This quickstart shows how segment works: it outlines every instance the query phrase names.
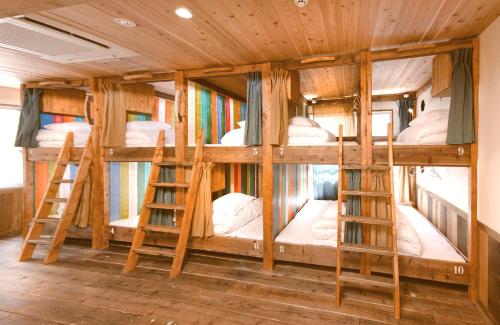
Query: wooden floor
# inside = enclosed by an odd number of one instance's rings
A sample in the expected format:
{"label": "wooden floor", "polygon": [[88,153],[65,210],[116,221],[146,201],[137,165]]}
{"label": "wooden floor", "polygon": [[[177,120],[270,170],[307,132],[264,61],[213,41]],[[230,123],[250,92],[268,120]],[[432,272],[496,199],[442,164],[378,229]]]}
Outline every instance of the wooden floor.
{"label": "wooden floor", "polygon": [[[277,265],[273,272],[262,271],[260,261],[228,256],[193,253],[189,255],[183,273],[174,281],[167,280],[171,261],[167,259],[142,259],[136,271],[126,275],[122,273],[128,249],[122,246],[114,245],[105,251],[93,251],[84,243],[72,243],[64,245],[59,262],[46,266],[41,261],[43,249],[37,249],[34,260],[26,262],[16,261],[21,247],[21,238],[0,239],[0,324],[244,324],[268,324],[275,323],[298,324],[367,324],[390,323],[415,324],[490,324],[477,305],[470,303],[463,288],[402,279],[402,320],[395,322],[391,311],[380,307],[381,302],[391,303],[391,296],[350,288],[345,291],[346,298],[340,309],[334,305],[335,279],[333,270],[319,269],[295,265]],[[359,300],[371,300],[371,305],[360,304]]]}

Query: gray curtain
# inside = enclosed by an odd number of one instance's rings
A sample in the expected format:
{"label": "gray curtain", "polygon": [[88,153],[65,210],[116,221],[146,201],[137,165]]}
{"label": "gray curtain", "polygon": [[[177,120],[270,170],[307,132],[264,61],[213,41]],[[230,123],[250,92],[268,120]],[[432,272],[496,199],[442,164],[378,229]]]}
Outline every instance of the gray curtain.
{"label": "gray curtain", "polygon": [[[350,222],[346,222],[345,225],[344,241],[350,243],[362,243],[362,229],[361,225],[356,223]],[[361,172],[358,170],[346,170],[347,177],[348,189],[351,190],[359,190],[361,183]],[[347,214],[350,215],[359,216],[361,212],[361,201],[359,196],[348,196],[346,209]]]}
{"label": "gray curtain", "polygon": [[262,145],[262,85],[260,72],[252,72],[248,74],[247,87],[247,107],[245,119],[246,121],[245,126],[244,145]]}
{"label": "gray curtain", "polygon": [[24,89],[24,99],[19,121],[15,144],[16,147],[34,148],[39,147],[36,138],[40,125],[40,98],[42,93],[42,89]]}
{"label": "gray curtain", "polygon": [[451,88],[450,108],[446,144],[456,144],[473,143],[475,139],[474,111],[473,106],[474,99],[473,88],[472,65],[472,49],[461,49],[451,53],[453,66]]}
{"label": "gray curtain", "polygon": [[399,115],[400,123],[400,133],[404,130],[409,127],[409,123],[411,120],[412,115],[409,111],[410,108],[412,108],[412,100],[409,98],[406,98],[398,100]]}
{"label": "gray curtain", "polygon": [[[170,210],[157,209],[153,209],[150,220],[150,224],[159,225],[163,225],[174,226],[174,212]],[[154,203],[175,203],[175,189],[169,188],[160,187],[156,190]],[[171,167],[162,167],[159,174],[158,182],[175,182],[175,168]]]}

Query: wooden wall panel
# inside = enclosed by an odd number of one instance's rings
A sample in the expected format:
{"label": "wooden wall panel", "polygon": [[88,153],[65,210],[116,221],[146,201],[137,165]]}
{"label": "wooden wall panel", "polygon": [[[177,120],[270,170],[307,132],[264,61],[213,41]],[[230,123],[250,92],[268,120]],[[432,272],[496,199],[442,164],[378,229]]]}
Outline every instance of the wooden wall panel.
{"label": "wooden wall panel", "polygon": [[478,248],[478,296],[480,305],[493,322],[499,324],[500,322],[500,234],[481,223],[479,223],[478,232],[479,237]]}
{"label": "wooden wall panel", "polygon": [[132,84],[125,84],[121,85],[121,92],[122,90],[124,108],[129,112],[148,114],[153,114],[155,107],[155,93],[154,86],[146,84],[130,83]]}
{"label": "wooden wall panel", "polygon": [[81,116],[85,116],[84,108],[86,93],[84,90],[67,88],[68,89],[44,89],[41,98],[41,104],[40,108],[41,112],[62,115]]}
{"label": "wooden wall panel", "polygon": [[20,233],[21,229],[22,217],[22,212],[23,188],[8,188],[6,189],[0,189],[0,237],[16,234]]}

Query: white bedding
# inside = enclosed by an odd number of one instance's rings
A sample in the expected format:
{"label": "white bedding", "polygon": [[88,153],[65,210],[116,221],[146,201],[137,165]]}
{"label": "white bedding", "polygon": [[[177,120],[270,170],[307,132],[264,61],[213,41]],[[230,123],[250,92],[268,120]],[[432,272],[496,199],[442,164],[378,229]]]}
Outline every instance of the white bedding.
{"label": "white bedding", "polygon": [[[276,239],[276,243],[284,243],[302,245],[308,245],[329,246],[336,247],[336,235],[327,240],[319,240],[314,238],[312,230],[312,226],[317,219],[321,217],[321,211],[325,210],[331,205],[337,206],[337,201],[310,200],[306,204],[297,214],[293,220],[283,229]],[[464,262],[464,259],[447,240],[428,220],[412,207],[408,206],[399,206],[400,213],[404,213],[416,232],[420,240],[421,246],[421,258],[441,260],[456,262]],[[400,255],[410,255],[400,251]]]}
{"label": "white bedding", "polygon": [[397,142],[408,144],[445,144],[448,125],[448,111],[444,110],[435,110],[422,114],[414,120],[410,122],[410,126],[401,132],[397,138]]}
{"label": "white bedding", "polygon": [[79,147],[85,146],[87,140],[91,129],[90,125],[84,122],[69,122],[65,123],[55,123],[46,125],[38,131],[36,138],[38,142],[39,147],[63,147],[65,139],[68,132],[73,132],[73,142],[74,146]]}
{"label": "white bedding", "polygon": [[127,122],[126,139],[126,146],[133,147],[152,147],[156,146],[159,131],[164,129],[165,133],[165,144],[167,145],[175,143],[175,130],[167,123],[158,122],[154,121],[133,121]]}

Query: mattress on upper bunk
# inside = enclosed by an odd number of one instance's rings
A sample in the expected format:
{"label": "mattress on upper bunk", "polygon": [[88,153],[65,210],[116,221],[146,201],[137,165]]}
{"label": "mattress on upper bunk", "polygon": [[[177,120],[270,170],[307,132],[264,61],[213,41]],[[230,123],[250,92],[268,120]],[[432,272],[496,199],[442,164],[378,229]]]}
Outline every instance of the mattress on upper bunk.
{"label": "mattress on upper bunk", "polygon": [[[453,262],[465,262],[465,260],[439,231],[422,215],[417,210],[410,206],[404,206],[400,205],[397,210],[398,212],[398,238],[399,254],[411,256],[408,252],[414,250],[414,246],[420,246],[418,257],[428,259],[441,260]],[[313,234],[313,226],[322,215],[324,211],[330,207],[336,209],[338,201],[310,200],[306,204],[297,214],[294,218],[280,233],[275,240],[278,243],[283,243],[301,245],[312,245],[337,247],[336,235],[326,240],[317,240]],[[414,239],[418,238],[418,242]]]}

